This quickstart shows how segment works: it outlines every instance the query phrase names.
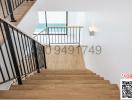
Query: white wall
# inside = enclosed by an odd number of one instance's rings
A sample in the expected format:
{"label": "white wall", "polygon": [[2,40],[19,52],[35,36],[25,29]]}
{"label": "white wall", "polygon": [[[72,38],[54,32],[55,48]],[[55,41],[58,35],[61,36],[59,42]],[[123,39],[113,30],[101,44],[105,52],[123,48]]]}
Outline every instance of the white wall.
{"label": "white wall", "polygon": [[[132,73],[132,61],[131,63],[132,55],[132,45],[131,47],[132,39],[132,12],[131,14],[132,6],[132,1],[130,0],[77,0],[73,1],[69,0],[37,0],[37,2],[32,8],[28,14],[24,17],[22,21],[18,26],[19,27],[23,30],[28,33],[32,33],[34,30],[37,23],[37,11],[46,10],[50,11],[54,11],[58,10],[59,11],[65,11],[69,10],[70,11],[87,11],[88,13],[82,17],[86,20],[84,20],[80,19],[84,25],[85,26],[83,36],[81,40],[82,44],[90,45],[92,44],[90,43],[102,45],[103,51],[101,55],[96,55],[88,53],[84,54],[85,63],[87,67],[88,68],[108,79],[113,83],[119,83],[120,75],[123,72],[127,72]],[[92,24],[94,23],[98,29],[98,31],[92,40],[88,34],[88,26]]]}
{"label": "white wall", "polygon": [[39,5],[39,9],[43,10],[52,11],[126,11],[126,9],[131,9],[131,7],[132,1],[130,0],[71,0],[73,1],[69,0],[36,0],[40,3],[38,3]]}
{"label": "white wall", "polygon": [[[88,69],[90,69],[98,74],[99,74],[109,80],[113,83],[119,84],[119,81],[121,77],[121,73],[123,72],[132,73],[132,65],[131,61],[132,57],[132,45],[131,47],[132,39],[132,22],[132,14],[131,14],[124,12],[117,13],[113,12],[99,12],[101,13],[94,12],[90,13],[90,12],[86,14],[86,21],[85,28],[85,35],[83,35],[82,45],[83,44],[85,44],[89,46],[94,45],[94,46],[99,45],[103,46],[102,47],[102,54],[100,55],[93,54],[86,52],[84,55],[84,57],[85,63]],[[87,31],[89,25],[91,24],[94,23],[98,29],[98,30],[94,37],[92,38],[87,34],[89,34],[88,29]]]}
{"label": "white wall", "polygon": [[[74,13],[76,12],[71,13],[74,15],[75,13],[76,19],[75,17],[73,21],[72,19],[74,18],[69,19],[71,20],[70,23],[75,24],[79,24],[84,26],[83,33],[81,33],[81,43],[82,45],[86,45],[89,47],[92,45],[96,46],[98,45],[102,46],[102,51],[101,55],[93,54],[89,52],[88,53],[88,48],[84,55],[85,64],[87,68],[98,74],[102,76],[106,79],[111,81],[111,83],[120,84],[121,74],[126,72],[128,73],[132,73],[132,65],[131,61],[132,57],[132,45],[131,47],[132,39],[132,30],[131,32],[132,26],[132,14],[130,14],[126,12],[122,11],[124,12],[82,12]],[[95,25],[97,29],[97,32],[96,32],[94,37],[89,36],[89,32],[88,27],[92,25]]]}

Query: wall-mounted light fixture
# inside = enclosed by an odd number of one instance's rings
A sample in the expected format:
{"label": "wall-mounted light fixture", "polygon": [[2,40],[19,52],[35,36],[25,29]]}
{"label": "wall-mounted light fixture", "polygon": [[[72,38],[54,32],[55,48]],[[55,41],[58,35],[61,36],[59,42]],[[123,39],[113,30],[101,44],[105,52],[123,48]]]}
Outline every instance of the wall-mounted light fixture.
{"label": "wall-mounted light fixture", "polygon": [[97,30],[95,26],[93,25],[91,26],[89,26],[89,30],[90,36],[94,36]]}

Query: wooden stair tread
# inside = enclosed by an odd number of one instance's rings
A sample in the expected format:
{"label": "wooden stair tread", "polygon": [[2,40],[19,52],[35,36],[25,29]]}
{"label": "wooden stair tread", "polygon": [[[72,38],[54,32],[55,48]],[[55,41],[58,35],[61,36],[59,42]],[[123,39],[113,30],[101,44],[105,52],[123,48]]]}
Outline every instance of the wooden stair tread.
{"label": "wooden stair tread", "polygon": [[[45,98],[47,99],[33,99],[36,100],[92,100],[90,99],[94,100],[119,100],[119,98],[106,98],[108,99],[104,98],[90,98],[88,99],[89,98],[85,98],[81,99],[83,98],[79,99],[77,98],[73,99],[75,98],[69,99],[62,98],[64,99],[60,98],[62,99],[49,99]],[[34,100],[32,99],[0,99],[1,100]]]}
{"label": "wooden stair tread", "polygon": [[40,84],[56,84],[54,83],[58,84],[56,83],[61,84],[69,84],[67,83],[71,84],[69,83],[80,84],[89,84],[93,83],[91,84],[98,83],[105,83],[109,84],[109,81],[105,80],[73,80],[75,81],[71,80],[29,80],[31,81],[26,80],[22,82],[25,84],[29,84],[27,83],[31,84],[29,83]]}
{"label": "wooden stair tread", "polygon": [[117,89],[119,88],[115,85],[101,84],[52,84],[38,85],[40,86],[31,84],[30,85],[26,84],[22,85],[18,85],[20,86],[16,85],[12,85],[11,89],[18,90],[16,89],[21,89],[19,90],[24,89],[30,90],[31,88],[31,90],[34,89],[46,89],[49,88],[47,89],[61,88],[90,88],[95,89],[93,88],[97,88],[101,89],[99,88],[104,89]]}
{"label": "wooden stair tread", "polygon": [[0,91],[0,99],[14,99],[21,100],[19,99],[26,100],[32,99],[45,100],[119,100],[120,96],[119,95],[120,93],[118,88],[117,85],[109,84],[111,83],[107,80],[105,80],[101,77],[99,75],[93,74],[89,70],[88,74],[86,71],[75,71],[77,72],[71,71],[52,71],[46,70],[41,73],[37,74],[34,75],[29,77],[25,80],[23,80],[23,85],[17,86],[19,85],[12,85],[11,89],[8,91]]}
{"label": "wooden stair tread", "polygon": [[63,98],[59,99],[60,98],[54,99],[50,99],[52,98],[48,99],[49,98],[44,99],[0,99],[1,100],[121,100],[118,98],[112,98],[108,97],[110,98],[107,97],[107,99],[105,98],[94,98],[96,97],[92,98],[93,97],[89,98],[82,98],[84,99],[80,98],[81,99],[77,98],[73,98],[69,99],[71,98],[67,99]]}
{"label": "wooden stair tread", "polygon": [[[47,91],[41,90],[41,91],[39,90],[35,91],[37,90],[32,91],[34,90],[20,90],[14,91],[16,90],[9,90],[11,91],[6,92],[8,91],[0,91],[0,98],[13,98],[15,99],[19,98],[28,99],[26,98],[32,99],[30,98],[34,99],[47,98],[45,97],[52,98],[73,98],[71,97],[75,98],[79,98],[92,97],[106,97],[104,96],[109,97],[119,97],[119,91],[113,90],[102,90],[104,91],[98,90],[89,91],[87,90],[71,90],[73,91],[69,90],[45,90]],[[8,94],[8,97],[7,96]]]}
{"label": "wooden stair tread", "polygon": [[[46,84],[38,85],[43,87],[44,86],[48,87],[46,86],[58,86],[63,87],[68,86],[72,86],[77,87],[75,86],[79,87],[77,86],[85,87],[89,86],[90,87],[104,87],[104,88],[108,86],[109,87],[116,87],[117,89],[117,85],[115,84],[104,84],[100,83],[90,84],[77,84],[72,83],[68,84]],[[21,85],[12,85],[12,87],[17,86],[17,87],[30,86],[38,86],[37,84],[25,84]]]}
{"label": "wooden stair tread", "polygon": [[[30,77],[23,81],[23,85],[20,86],[16,85],[15,85],[11,87],[10,91],[0,91],[0,98],[3,99],[18,99],[16,100],[23,99],[23,100],[30,99],[38,99],[43,100],[41,99],[48,100],[60,100],[58,99],[65,100],[119,100],[119,90],[116,85],[114,85],[110,84],[108,80],[104,80],[103,78],[98,75],[94,74],[88,74],[89,72],[88,73],[84,71],[75,71],[77,72],[71,71],[65,71],[59,72],[61,71],[55,71],[53,74],[52,71],[47,70],[49,71],[44,71],[42,72],[44,73],[36,74]],[[45,72],[47,73],[45,74],[44,74]],[[8,98],[7,96],[8,94]]]}
{"label": "wooden stair tread", "polygon": [[58,80],[56,79],[60,80],[58,79],[63,80],[80,80],[84,79],[88,80],[91,79],[95,79],[100,80],[98,79],[102,80],[105,78],[101,77],[100,77],[96,75],[37,75],[39,76],[36,75],[34,76],[32,76],[27,79],[32,80]]}
{"label": "wooden stair tread", "polygon": [[62,74],[64,75],[60,74],[59,75],[57,74],[53,75],[55,74],[37,74],[34,76],[32,77],[101,77],[99,75],[91,74],[75,74],[69,75],[71,74],[66,75]]}
{"label": "wooden stair tread", "polygon": [[58,73],[59,75],[59,73],[63,74],[68,73],[72,74],[75,73],[75,74],[78,73],[94,73],[92,71],[88,70],[45,70],[41,73],[48,73],[48,74],[52,73],[50,74],[54,73],[52,74]]}

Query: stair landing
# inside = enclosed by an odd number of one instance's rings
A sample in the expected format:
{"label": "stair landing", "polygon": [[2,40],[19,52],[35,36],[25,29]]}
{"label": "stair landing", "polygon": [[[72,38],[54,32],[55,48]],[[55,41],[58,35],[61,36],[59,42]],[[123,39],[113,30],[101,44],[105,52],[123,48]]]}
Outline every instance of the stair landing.
{"label": "stair landing", "polygon": [[71,45],[67,46],[57,45],[59,46],[55,45],[57,46],[46,47],[45,49],[46,51],[46,55],[47,65],[49,70],[84,70],[86,69],[84,64],[83,55],[80,47],[79,46]]}

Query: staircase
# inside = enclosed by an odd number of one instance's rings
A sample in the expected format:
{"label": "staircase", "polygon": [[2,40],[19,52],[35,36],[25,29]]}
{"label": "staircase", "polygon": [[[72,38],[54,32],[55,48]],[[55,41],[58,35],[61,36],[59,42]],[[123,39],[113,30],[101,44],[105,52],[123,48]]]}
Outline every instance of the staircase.
{"label": "staircase", "polygon": [[30,77],[22,83],[24,84],[22,85],[12,85],[12,88],[11,86],[10,91],[1,91],[0,94],[0,98],[3,100],[15,100],[13,99],[22,100],[31,100],[35,99],[40,100],[119,100],[119,91],[116,85],[110,84],[109,81],[103,79],[103,78],[88,70],[75,70],[67,71],[61,70],[57,71],[51,70],[45,70],[40,73],[41,74],[36,74]]}
{"label": "staircase", "polygon": [[[80,47],[73,46],[74,48],[74,53],[72,54],[63,54],[65,53],[61,51],[59,55],[55,53],[55,46],[51,46],[51,51],[53,51],[49,54],[46,53],[47,69],[42,68],[40,73],[38,73],[32,72],[32,75],[27,75],[30,77],[25,77],[27,78],[22,81],[24,83],[21,85],[17,85],[19,84],[13,85],[11,86],[10,90],[4,91],[0,91],[0,100],[16,100],[14,99],[21,100],[34,100],[32,99],[39,100],[119,100],[119,90],[117,86],[118,85],[110,84],[109,80],[104,80],[104,78],[91,71],[86,69],[83,61],[81,49]],[[64,48],[64,46],[60,46],[60,50]],[[77,53],[79,49],[80,53]],[[68,46],[65,47],[68,48]],[[45,51],[47,51],[46,48]]]}
{"label": "staircase", "polygon": [[[75,45],[70,47],[60,46],[59,44],[59,48],[55,46],[50,46],[51,53],[46,53],[46,47],[41,44],[22,32],[15,27],[4,20],[0,18],[0,52],[2,56],[1,57],[3,63],[1,64],[0,65],[0,74],[2,79],[0,80],[0,84],[2,84],[12,80],[17,80],[18,84],[13,84],[11,85],[10,90],[0,91],[0,100],[34,100],[32,99],[39,100],[119,100],[119,90],[116,84],[111,84],[108,80],[104,80],[104,78],[86,69],[84,63],[83,59],[83,55],[80,47],[76,47]],[[75,37],[78,39],[74,41],[72,42],[80,44],[80,37]],[[19,11],[15,11],[18,13],[18,16],[16,16],[16,19],[21,20],[22,16],[21,18],[19,15]],[[10,65],[7,66],[7,62],[8,58],[9,60]],[[25,9],[25,13],[21,14],[24,16],[27,10]],[[5,48],[1,45],[5,43]],[[7,54],[7,58],[3,55]],[[13,23],[16,25],[19,23]],[[13,14],[17,15],[15,12]],[[23,76],[25,78],[22,80]],[[65,53],[65,49],[66,47],[66,52]],[[80,32],[79,30],[79,34],[80,36]],[[6,42],[4,41],[9,40]],[[32,2],[31,5],[33,4]],[[67,39],[68,41],[68,36]],[[8,70],[11,69],[13,70]]]}

